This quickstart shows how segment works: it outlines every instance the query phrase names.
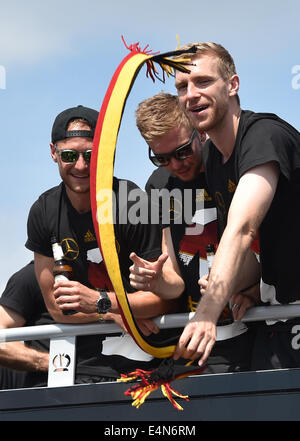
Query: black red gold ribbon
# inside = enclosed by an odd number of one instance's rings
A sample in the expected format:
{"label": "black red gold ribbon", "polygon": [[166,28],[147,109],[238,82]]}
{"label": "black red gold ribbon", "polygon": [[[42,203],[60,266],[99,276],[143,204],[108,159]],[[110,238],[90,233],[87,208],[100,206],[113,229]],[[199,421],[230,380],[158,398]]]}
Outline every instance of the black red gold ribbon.
{"label": "black red gold ribbon", "polygon": [[142,51],[138,43],[127,47],[131,51],[121,62],[113,75],[101,107],[95,133],[91,164],[91,200],[93,220],[98,243],[111,281],[117,298],[119,308],[128,331],[138,345],[146,352],[157,358],[166,358],[171,356],[175,349],[174,345],[159,347],[148,343],[140,332],[134,321],[123,285],[115,242],[115,237],[113,221],[113,205],[111,196],[113,183],[114,160],[118,134],[123,112],[127,98],[137,75],[143,64],[147,64],[147,75],[154,80],[159,77],[155,64],[161,66],[164,82],[165,74],[170,75],[174,68],[185,72],[189,72],[182,62],[173,60],[170,56],[182,54],[186,51],[176,51],[158,55],[153,53],[145,47]]}

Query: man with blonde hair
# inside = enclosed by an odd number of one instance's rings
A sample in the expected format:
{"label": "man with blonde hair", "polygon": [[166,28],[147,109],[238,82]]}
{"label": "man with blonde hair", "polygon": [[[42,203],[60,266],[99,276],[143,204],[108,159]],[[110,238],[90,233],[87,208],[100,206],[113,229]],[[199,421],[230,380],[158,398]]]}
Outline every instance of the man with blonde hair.
{"label": "man with blonde hair", "polygon": [[[179,106],[178,98],[174,95],[161,93],[147,99],[140,103],[136,111],[136,119],[137,127],[147,143],[149,147],[149,158],[155,166],[164,166],[170,172],[174,174],[183,181],[189,181],[196,178],[202,170],[202,143],[205,139],[206,135],[204,133],[200,134],[193,130],[189,120]],[[167,146],[170,151],[170,145],[175,144],[181,146],[174,151],[174,155],[166,155],[163,147]],[[173,138],[173,142],[169,143],[169,138]],[[191,142],[181,142],[186,140]],[[153,157],[152,152],[156,152]],[[168,139],[164,138],[167,134]],[[187,138],[187,134],[191,135]]]}
{"label": "man with blonde hair", "polygon": [[[172,216],[169,223],[162,222],[162,250],[169,257],[163,268],[164,274],[168,271],[173,271],[184,280],[185,291],[182,295],[183,303],[182,310],[190,312],[195,311],[200,298],[198,279],[208,273],[208,266],[206,252],[206,246],[210,244],[217,245],[218,239],[215,205],[208,193],[202,161],[202,155],[203,143],[206,137],[205,133],[200,134],[194,130],[189,120],[179,105],[178,97],[167,93],[160,93],[139,103],[136,113],[136,124],[149,147],[149,158],[158,168],[150,177],[146,185],[148,194],[165,189],[171,193],[175,189],[180,191],[178,199],[174,198],[170,208]],[[253,332],[240,322],[231,323],[224,327],[224,323],[219,322],[218,331],[218,340],[208,360],[204,373],[228,372],[246,370],[250,370],[251,351],[253,340]],[[253,306],[256,300],[254,291],[247,296],[238,293],[234,297],[234,302],[238,301],[243,306],[238,310],[234,310],[235,318],[240,319],[248,307]],[[131,255],[135,268],[151,268],[152,263]],[[191,217],[178,222],[178,217],[184,213],[187,204],[191,205]],[[139,275],[134,273],[133,267],[132,283],[135,288],[140,287],[138,279]],[[174,290],[169,289],[169,296],[174,296]],[[173,283],[175,278],[171,276]],[[254,297],[249,296],[254,293]]]}
{"label": "man with blonde hair", "polygon": [[136,112],[136,124],[142,136],[148,144],[157,138],[164,135],[176,127],[184,127],[187,129],[191,129],[191,123],[185,114],[179,106],[178,96],[168,93],[164,93],[162,92],[142,101],[138,106]]}
{"label": "man with blonde hair", "polygon": [[[209,137],[204,150],[205,170],[210,193],[216,202],[219,227],[222,235],[207,285],[203,280],[206,290],[192,320],[186,325],[174,355],[175,359],[181,356],[192,359],[199,359],[200,366],[205,362],[215,342],[216,336],[216,323],[223,308],[233,293],[258,281],[260,274],[252,260],[249,248],[259,232],[261,283],[261,295],[264,302],[287,304],[300,301],[300,281],[298,275],[298,250],[300,246],[299,226],[300,222],[299,210],[295,201],[299,200],[300,184],[300,136],[298,131],[274,114],[258,113],[242,110],[238,99],[239,81],[231,55],[221,45],[213,43],[196,43],[188,46],[196,46],[196,53],[189,53],[189,73],[176,72],[175,84],[180,104],[197,132],[206,131]],[[257,339],[259,357],[254,358],[255,368],[300,367],[299,347],[292,343],[299,321],[295,319],[262,327]],[[287,251],[286,244],[294,244]],[[263,351],[258,343],[263,342]]]}
{"label": "man with blonde hair", "polygon": [[[223,233],[211,272],[203,301],[198,307],[193,321],[188,324],[180,340],[175,357],[183,353],[193,357],[200,357],[200,363],[204,362],[214,343],[215,335],[215,323],[219,314],[232,292],[240,289],[241,285],[255,283],[258,276],[247,263],[250,245],[259,232],[261,264],[261,299],[273,303],[290,303],[299,300],[300,284],[295,265],[297,259],[296,252],[300,244],[300,237],[298,231],[299,213],[294,202],[299,196],[300,138],[298,131],[273,114],[260,114],[242,110],[238,98],[239,80],[232,57],[226,49],[216,43],[196,43],[197,52],[191,56],[190,74],[177,72],[175,82],[180,103],[194,127],[199,131],[205,130],[210,138],[206,145],[205,170],[210,191],[217,203],[219,225]],[[264,346],[264,351],[258,350],[254,358],[254,368],[299,367],[300,363],[299,353],[292,346],[294,320],[262,327],[256,341]],[[284,258],[286,243],[293,243],[288,261]],[[264,352],[264,358],[256,355]]]}

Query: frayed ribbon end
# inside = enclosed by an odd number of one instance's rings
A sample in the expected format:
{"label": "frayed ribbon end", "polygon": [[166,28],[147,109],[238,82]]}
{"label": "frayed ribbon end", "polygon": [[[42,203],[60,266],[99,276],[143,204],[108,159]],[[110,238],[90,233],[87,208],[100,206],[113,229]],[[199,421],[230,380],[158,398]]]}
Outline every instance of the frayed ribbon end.
{"label": "frayed ribbon end", "polygon": [[195,373],[199,373],[203,371],[205,367],[176,375],[174,373],[174,360],[170,358],[163,360],[159,367],[151,371],[147,371],[139,369],[136,370],[127,374],[121,374],[121,378],[116,381],[123,382],[138,380],[140,381],[127,390],[124,394],[132,397],[133,401],[132,405],[137,408],[141,406],[149,395],[160,387],[163,394],[177,410],[184,410],[175,399],[173,396],[189,401],[189,397],[187,395],[183,395],[170,386],[170,383],[174,380],[183,378]]}

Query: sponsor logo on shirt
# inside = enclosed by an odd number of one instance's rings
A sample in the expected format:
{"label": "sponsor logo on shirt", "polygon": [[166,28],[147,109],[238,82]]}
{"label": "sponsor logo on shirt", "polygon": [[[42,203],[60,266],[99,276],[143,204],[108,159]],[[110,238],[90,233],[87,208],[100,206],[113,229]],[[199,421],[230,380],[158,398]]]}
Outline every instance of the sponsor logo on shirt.
{"label": "sponsor logo on shirt", "polygon": [[180,259],[186,267],[187,266],[188,266],[191,260],[193,259],[194,255],[195,254],[191,254],[181,251],[180,250],[178,254]]}
{"label": "sponsor logo on shirt", "polygon": [[89,229],[84,236],[84,242],[91,242],[96,241],[96,239],[94,235],[91,231],[90,229]]}
{"label": "sponsor logo on shirt", "polygon": [[64,253],[64,257],[68,260],[76,260],[79,254],[79,247],[77,242],[72,238],[66,238],[61,241],[61,245]]}
{"label": "sponsor logo on shirt", "polygon": [[234,193],[236,189],[236,184],[230,179],[229,178],[228,185],[228,190],[230,193]]}

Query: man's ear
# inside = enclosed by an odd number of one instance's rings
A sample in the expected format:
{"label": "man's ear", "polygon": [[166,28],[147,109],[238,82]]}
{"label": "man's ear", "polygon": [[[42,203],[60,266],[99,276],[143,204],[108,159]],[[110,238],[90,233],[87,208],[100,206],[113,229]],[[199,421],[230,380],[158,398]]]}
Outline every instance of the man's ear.
{"label": "man's ear", "polygon": [[57,162],[57,155],[55,150],[55,146],[51,141],[50,144],[51,155],[54,162]]}
{"label": "man's ear", "polygon": [[229,96],[234,96],[238,94],[239,88],[239,79],[238,75],[234,74],[229,80]]}

